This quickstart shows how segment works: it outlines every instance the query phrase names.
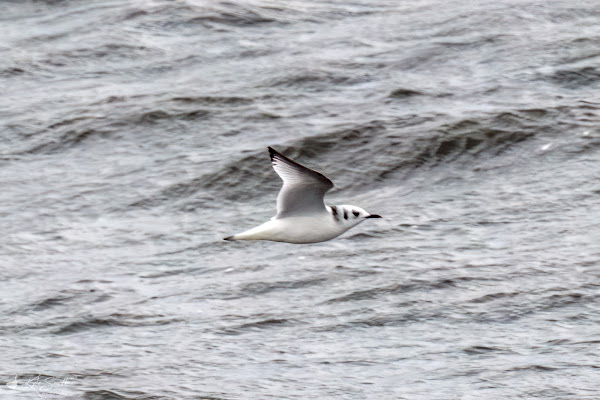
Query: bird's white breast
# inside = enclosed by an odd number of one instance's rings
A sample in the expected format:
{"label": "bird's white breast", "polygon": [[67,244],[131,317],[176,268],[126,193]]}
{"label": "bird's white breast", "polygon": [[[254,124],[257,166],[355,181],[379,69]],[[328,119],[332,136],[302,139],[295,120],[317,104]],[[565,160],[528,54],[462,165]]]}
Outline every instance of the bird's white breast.
{"label": "bird's white breast", "polygon": [[277,219],[273,219],[265,224],[265,228],[270,231],[268,240],[296,243],[314,243],[329,240],[338,236],[357,224],[361,221],[347,221],[336,219],[330,212],[325,212],[312,216],[296,216]]}

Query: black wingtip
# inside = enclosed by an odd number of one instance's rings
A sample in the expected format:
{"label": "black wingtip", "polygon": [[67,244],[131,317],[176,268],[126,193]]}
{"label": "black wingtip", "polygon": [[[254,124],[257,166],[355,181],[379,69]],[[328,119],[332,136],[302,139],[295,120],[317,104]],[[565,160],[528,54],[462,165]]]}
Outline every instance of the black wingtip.
{"label": "black wingtip", "polygon": [[330,186],[330,188],[334,186],[332,182],[326,177],[322,174],[299,163],[295,161],[280,153],[271,147],[269,145],[268,148],[270,154],[271,162],[275,163],[279,161],[285,162],[293,165],[309,173],[314,174],[316,178],[320,180],[325,184]]}
{"label": "black wingtip", "polygon": [[272,160],[273,160],[274,156],[279,154],[276,150],[269,146],[268,147],[269,152],[271,159]]}
{"label": "black wingtip", "polygon": [[230,237],[225,237],[223,240],[229,241],[233,240],[233,236],[228,236]]}

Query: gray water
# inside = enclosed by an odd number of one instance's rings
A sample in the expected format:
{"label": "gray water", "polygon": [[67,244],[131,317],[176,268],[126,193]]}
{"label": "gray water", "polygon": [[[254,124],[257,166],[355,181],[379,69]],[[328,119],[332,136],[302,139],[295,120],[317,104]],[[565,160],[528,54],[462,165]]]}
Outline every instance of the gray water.
{"label": "gray water", "polygon": [[[599,399],[600,393],[600,5],[597,1],[285,1],[253,0],[15,1],[0,2],[0,263],[0,394],[1,398],[125,399]],[[311,245],[258,242],[224,242],[222,238],[262,223],[273,215],[280,180],[269,165],[268,145],[329,176],[337,187],[325,197],[328,204],[353,204],[385,217],[367,221],[333,241]]]}

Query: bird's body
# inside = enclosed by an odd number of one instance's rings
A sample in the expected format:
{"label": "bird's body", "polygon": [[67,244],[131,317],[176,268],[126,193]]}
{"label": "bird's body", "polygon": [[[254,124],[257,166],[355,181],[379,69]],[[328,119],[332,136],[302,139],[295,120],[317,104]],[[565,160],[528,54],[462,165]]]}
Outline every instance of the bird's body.
{"label": "bird's body", "polygon": [[[261,225],[242,233],[238,234],[231,238],[234,240],[267,240],[302,244],[309,243],[316,243],[333,239],[364,220],[360,215],[357,207],[349,208],[353,206],[327,206],[322,213],[311,215],[304,215],[292,216],[284,218],[274,218]],[[337,210],[334,215],[333,209]],[[353,210],[358,216],[352,213]],[[343,219],[344,214],[347,218]]]}
{"label": "bird's body", "polygon": [[277,215],[263,224],[244,232],[225,238],[225,240],[266,240],[301,244],[323,242],[334,238],[369,218],[380,218],[380,215],[370,214],[358,207],[349,205],[333,206],[324,206],[323,197],[326,191],[333,187],[333,183],[323,175],[304,166],[282,155],[269,147],[273,167],[283,180],[284,184],[277,198]]}

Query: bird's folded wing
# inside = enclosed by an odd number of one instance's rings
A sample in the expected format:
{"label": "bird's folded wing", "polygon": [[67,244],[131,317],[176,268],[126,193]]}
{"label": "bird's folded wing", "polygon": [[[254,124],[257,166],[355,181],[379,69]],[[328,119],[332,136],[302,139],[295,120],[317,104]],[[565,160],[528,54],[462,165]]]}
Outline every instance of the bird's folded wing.
{"label": "bird's folded wing", "polygon": [[325,211],[323,199],[325,193],[333,187],[333,183],[325,176],[298,163],[288,158],[269,147],[269,151],[273,167],[283,181],[283,186],[280,191],[277,200],[277,213],[276,218],[280,218],[295,215],[302,215],[319,213]]}

